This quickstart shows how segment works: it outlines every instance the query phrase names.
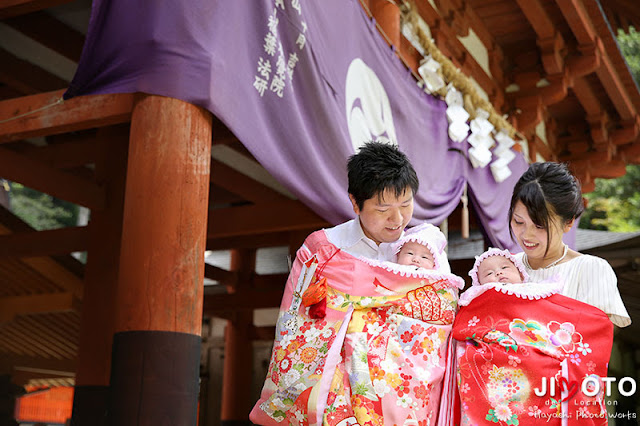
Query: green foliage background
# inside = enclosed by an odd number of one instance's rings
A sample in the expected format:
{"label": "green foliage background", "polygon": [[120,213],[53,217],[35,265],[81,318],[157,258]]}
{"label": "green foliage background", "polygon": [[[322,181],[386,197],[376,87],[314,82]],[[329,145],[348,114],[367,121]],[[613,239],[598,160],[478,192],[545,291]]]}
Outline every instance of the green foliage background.
{"label": "green foliage background", "polygon": [[78,225],[77,224],[79,209],[77,205],[34,190],[13,181],[10,185],[9,198],[12,212],[37,230],[53,229]]}
{"label": "green foliage background", "polygon": [[[627,165],[625,176],[615,179],[596,179],[596,189],[591,193],[585,195],[588,205],[580,221],[580,227],[589,229],[606,230],[617,232],[631,232],[640,230],[640,165]],[[628,64],[636,83],[640,85],[640,33],[631,28],[628,34],[618,31],[618,42],[621,50]]]}

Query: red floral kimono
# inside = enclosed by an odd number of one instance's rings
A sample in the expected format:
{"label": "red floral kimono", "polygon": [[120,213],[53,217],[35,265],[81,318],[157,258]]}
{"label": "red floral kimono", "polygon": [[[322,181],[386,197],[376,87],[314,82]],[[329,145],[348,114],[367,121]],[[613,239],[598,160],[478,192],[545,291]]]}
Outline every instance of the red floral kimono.
{"label": "red floral kimono", "polygon": [[[520,284],[489,284],[471,287],[460,298],[461,308],[454,321],[453,336],[457,343],[457,369],[462,425],[493,424],[507,425],[572,424],[607,424],[607,419],[603,401],[603,384],[598,379],[607,375],[607,368],[612,345],[613,326],[604,312],[592,306],[558,294],[561,284],[548,282]],[[587,392],[582,392],[583,380]]]}
{"label": "red floral kimono", "polygon": [[449,337],[457,304],[458,288],[464,283],[459,277],[436,271],[416,270],[412,267],[357,258],[339,250],[327,241],[324,231],[318,231],[308,237],[305,244],[311,254],[301,250],[287,283],[279,317],[271,362],[261,396],[250,416],[253,423],[270,425],[283,424],[308,425],[435,425],[439,409],[441,388],[449,351]]}

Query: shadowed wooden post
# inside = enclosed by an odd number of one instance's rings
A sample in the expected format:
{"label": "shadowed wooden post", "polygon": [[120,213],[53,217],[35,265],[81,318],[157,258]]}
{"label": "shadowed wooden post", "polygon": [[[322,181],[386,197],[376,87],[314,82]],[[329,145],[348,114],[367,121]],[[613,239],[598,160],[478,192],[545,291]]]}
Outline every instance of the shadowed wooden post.
{"label": "shadowed wooden post", "polygon": [[[240,426],[251,425],[248,417],[253,403],[250,399],[250,395],[252,371],[252,342],[250,334],[253,324],[253,310],[239,310],[234,313],[232,320],[227,321],[225,333],[225,345],[221,418],[221,426]],[[229,292],[241,292],[249,287],[255,268],[256,253],[255,249],[233,249],[231,253],[231,271],[238,271],[238,279],[235,288],[229,288]]]}
{"label": "shadowed wooden post", "polygon": [[204,256],[206,239],[212,115],[203,109],[176,99],[150,95],[137,95],[132,116],[125,200],[114,341],[113,345],[109,423],[114,426],[143,425],[192,426],[196,425],[203,294]]}
{"label": "shadowed wooden post", "polygon": [[122,220],[127,161],[128,126],[123,125],[116,128],[104,128],[99,131],[97,140],[99,157],[96,161],[96,174],[98,183],[105,186],[107,201],[105,210],[92,212],[89,227],[90,234],[85,279],[80,336],[71,426],[100,426],[106,424],[106,419],[111,361],[111,349],[114,331],[115,297],[117,286],[122,226]]}

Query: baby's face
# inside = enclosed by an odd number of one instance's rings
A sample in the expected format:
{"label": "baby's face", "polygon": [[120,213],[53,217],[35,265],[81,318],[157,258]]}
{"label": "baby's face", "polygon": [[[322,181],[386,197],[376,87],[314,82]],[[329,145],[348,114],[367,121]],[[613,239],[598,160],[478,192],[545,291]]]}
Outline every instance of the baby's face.
{"label": "baby's face", "polygon": [[397,263],[404,265],[413,265],[420,268],[429,269],[433,269],[435,265],[435,261],[431,252],[427,247],[416,242],[411,241],[404,244],[398,253]]}
{"label": "baby's face", "polygon": [[483,260],[478,269],[478,280],[480,284],[485,284],[490,282],[513,283],[522,283],[522,278],[518,269],[512,261],[503,256],[495,255],[496,256],[491,256]]}

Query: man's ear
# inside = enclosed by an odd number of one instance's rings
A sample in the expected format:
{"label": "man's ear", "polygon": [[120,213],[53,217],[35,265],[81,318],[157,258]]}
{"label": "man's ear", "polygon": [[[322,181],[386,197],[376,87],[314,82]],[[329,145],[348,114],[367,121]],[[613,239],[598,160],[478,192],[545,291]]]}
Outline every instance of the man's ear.
{"label": "man's ear", "polygon": [[360,214],[360,208],[359,208],[354,196],[351,194],[349,194],[349,198],[352,204],[353,209],[355,214],[358,215]]}

